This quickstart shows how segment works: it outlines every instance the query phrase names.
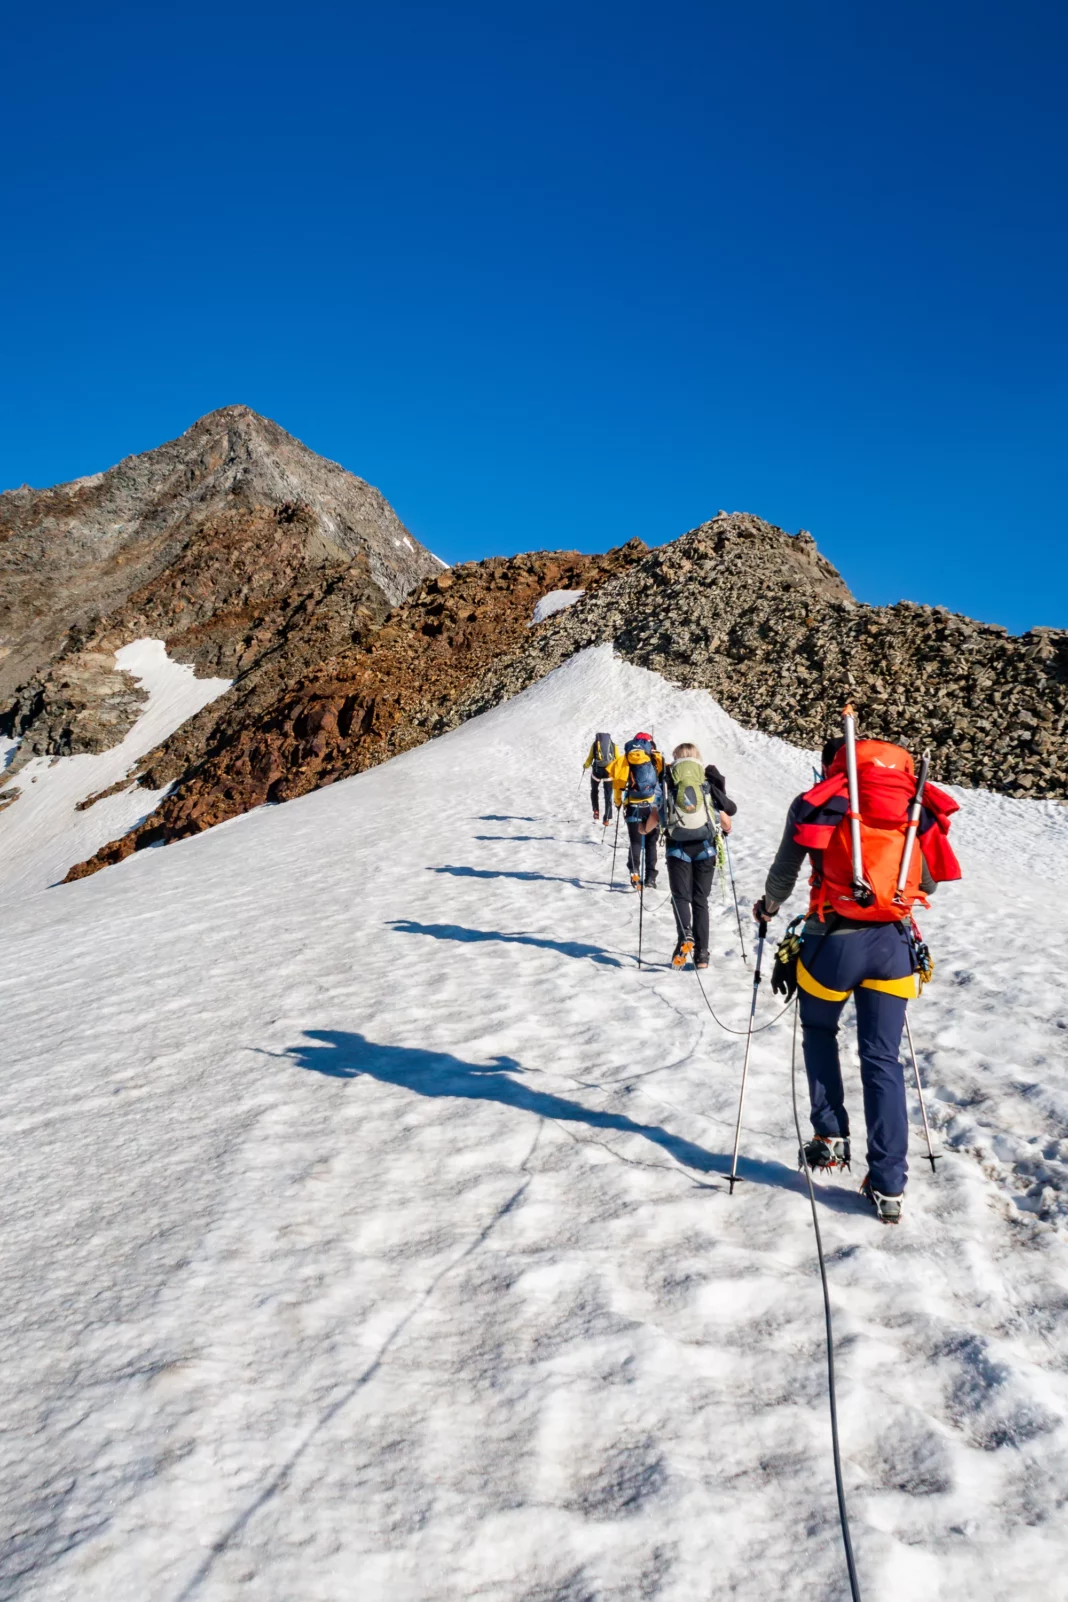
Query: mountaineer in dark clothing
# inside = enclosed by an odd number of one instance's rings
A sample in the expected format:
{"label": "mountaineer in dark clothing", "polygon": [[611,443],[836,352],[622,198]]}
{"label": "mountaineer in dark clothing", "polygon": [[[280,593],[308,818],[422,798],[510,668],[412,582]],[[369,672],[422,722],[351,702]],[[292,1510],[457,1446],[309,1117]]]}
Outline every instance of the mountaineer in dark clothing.
{"label": "mountaineer in dark clothing", "polygon": [[611,777],[611,767],[618,757],[618,752],[609,732],[598,732],[595,737],[583,766],[584,770],[591,769],[591,798],[594,822],[600,819],[600,788],[603,788],[604,808],[603,822],[605,827],[609,825],[612,815],[613,787]]}
{"label": "mountaineer in dark clothing", "polygon": [[924,954],[911,912],[942,881],[960,878],[960,870],[946,836],[956,801],[929,783],[918,786],[912,757],[898,745],[853,738],[851,710],[846,713],[847,738],[828,741],[823,750],[823,779],[791,804],[780,848],[766,878],[765,895],[753,906],[754,919],[771,918],[791,893],[807,856],[812,862],[810,907],[787,958],[788,940],[781,945],[773,986],[790,996],[797,987],[814,1138],[803,1149],[808,1166],[829,1171],[850,1164],[849,1130],[837,1042],[838,1021],[848,996],[854,993],[866,1124],[868,1172],[862,1188],[884,1222],[898,1222],[907,1175],[908,1130],[904,1078],[899,1051],[908,998],[919,995]]}

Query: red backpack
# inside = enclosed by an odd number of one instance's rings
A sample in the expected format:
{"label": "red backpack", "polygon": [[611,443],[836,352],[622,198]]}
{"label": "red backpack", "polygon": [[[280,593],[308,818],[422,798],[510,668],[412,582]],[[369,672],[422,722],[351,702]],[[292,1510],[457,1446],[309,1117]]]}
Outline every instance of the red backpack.
{"label": "red backpack", "polygon": [[856,745],[860,838],[864,878],[873,895],[862,904],[855,897],[845,747],[838,751],[826,777],[803,797],[809,809],[795,831],[795,842],[823,853],[821,867],[813,874],[810,912],[823,918],[828,910],[857,921],[890,922],[907,917],[916,901],[927,904],[919,885],[924,861],[936,882],[961,878],[960,868],[947,839],[949,817],[959,806],[947,793],[927,782],[924,791],[916,848],[912,850],[905,884],[899,892],[898,881],[904,853],[910,806],[916,794],[915,768],[911,755],[900,746],[877,740],[859,740]]}

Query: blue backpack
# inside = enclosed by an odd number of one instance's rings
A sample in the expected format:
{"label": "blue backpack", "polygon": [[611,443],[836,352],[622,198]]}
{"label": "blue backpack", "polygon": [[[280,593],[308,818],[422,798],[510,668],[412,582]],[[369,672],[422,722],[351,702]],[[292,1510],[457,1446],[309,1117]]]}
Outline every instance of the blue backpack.
{"label": "blue backpack", "polygon": [[645,739],[633,739],[625,743],[624,751],[629,765],[629,775],[625,798],[628,803],[652,803],[656,799],[659,777],[653,755],[652,741]]}

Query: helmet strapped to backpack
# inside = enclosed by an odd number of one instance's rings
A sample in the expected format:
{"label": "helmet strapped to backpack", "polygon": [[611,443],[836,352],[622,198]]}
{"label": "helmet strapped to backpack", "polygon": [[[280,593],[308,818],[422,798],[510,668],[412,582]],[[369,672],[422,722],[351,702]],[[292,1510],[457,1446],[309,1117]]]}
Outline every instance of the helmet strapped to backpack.
{"label": "helmet strapped to backpack", "polygon": [[673,765],[668,774],[665,787],[666,801],[666,831],[670,840],[679,843],[689,843],[711,840],[717,831],[717,824],[711,808],[709,789],[701,763],[693,758],[684,758]]}

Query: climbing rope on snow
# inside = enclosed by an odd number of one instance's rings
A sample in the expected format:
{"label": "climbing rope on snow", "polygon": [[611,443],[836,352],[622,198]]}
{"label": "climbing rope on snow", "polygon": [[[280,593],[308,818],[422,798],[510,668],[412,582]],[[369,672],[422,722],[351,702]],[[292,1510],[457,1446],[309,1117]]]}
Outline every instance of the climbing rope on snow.
{"label": "climbing rope on snow", "polygon": [[796,1074],[798,1010],[794,1000],[795,1011],[792,1038],[791,1065],[791,1090],[793,1114],[801,1163],[808,1189],[820,1271],[824,1304],[829,1405],[835,1480],[841,1530],[853,1602],[862,1602],[852,1546],[842,1471],[838,1428],[832,1320],[828,1282],[814,1187],[809,1166],[804,1160],[804,1147],[797,1101]]}

